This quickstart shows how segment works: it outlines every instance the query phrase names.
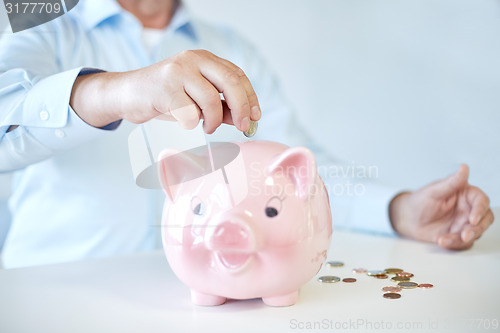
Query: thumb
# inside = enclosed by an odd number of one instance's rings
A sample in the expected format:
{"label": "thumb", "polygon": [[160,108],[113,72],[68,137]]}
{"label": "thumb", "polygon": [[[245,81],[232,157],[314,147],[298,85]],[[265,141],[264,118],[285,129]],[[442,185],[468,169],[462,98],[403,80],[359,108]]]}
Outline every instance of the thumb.
{"label": "thumb", "polygon": [[465,187],[467,183],[468,178],[469,174],[469,168],[467,164],[462,164],[459,168],[457,172],[453,174],[442,180],[437,181],[433,185],[434,195],[438,197],[442,197],[450,195]]}
{"label": "thumb", "polygon": [[200,120],[201,112],[199,107],[193,102],[193,103],[187,105],[182,107],[176,108],[171,109],[170,113],[177,121],[182,128],[190,130],[195,128],[198,124]]}

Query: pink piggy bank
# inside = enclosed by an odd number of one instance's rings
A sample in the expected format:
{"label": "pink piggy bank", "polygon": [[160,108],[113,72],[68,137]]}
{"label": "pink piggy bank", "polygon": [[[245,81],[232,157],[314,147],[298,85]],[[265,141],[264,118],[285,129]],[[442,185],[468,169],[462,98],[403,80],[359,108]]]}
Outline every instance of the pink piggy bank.
{"label": "pink piggy bank", "polygon": [[221,305],[227,298],[236,299],[262,298],[264,303],[271,306],[290,306],[297,301],[299,288],[316,274],[326,258],[332,231],[332,220],[327,191],[318,173],[314,156],[311,151],[303,147],[290,148],[278,143],[263,141],[250,141],[238,143],[214,143],[185,152],[165,150],[160,154],[158,166],[160,180],[166,196],[162,220],[162,238],[165,253],[171,267],[180,280],[190,287],[192,302],[199,305]]}

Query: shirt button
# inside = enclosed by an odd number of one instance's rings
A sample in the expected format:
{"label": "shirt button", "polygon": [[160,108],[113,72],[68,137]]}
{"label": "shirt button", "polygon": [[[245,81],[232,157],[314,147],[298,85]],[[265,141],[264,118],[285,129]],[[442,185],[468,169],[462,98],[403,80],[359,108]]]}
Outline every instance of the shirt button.
{"label": "shirt button", "polygon": [[41,111],[39,115],[41,120],[45,121],[49,119],[49,115],[48,111],[44,110],[42,111]]}
{"label": "shirt button", "polygon": [[65,133],[63,130],[57,129],[56,131],[55,129],[55,134],[57,138],[61,138],[61,139],[65,137],[66,134]]}

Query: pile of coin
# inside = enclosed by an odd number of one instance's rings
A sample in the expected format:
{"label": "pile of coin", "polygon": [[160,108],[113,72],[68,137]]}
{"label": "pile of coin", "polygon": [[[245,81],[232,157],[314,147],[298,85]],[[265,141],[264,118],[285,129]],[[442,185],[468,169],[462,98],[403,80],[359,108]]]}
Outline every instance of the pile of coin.
{"label": "pile of coin", "polygon": [[[364,274],[379,279],[388,279],[390,275],[394,275],[391,279],[391,281],[396,282],[398,286],[387,286],[382,288],[384,298],[389,299],[397,299],[401,298],[400,292],[404,289],[413,289],[417,288],[424,289],[428,289],[433,288],[433,285],[429,283],[423,283],[419,284],[410,280],[415,275],[400,268],[387,268],[383,270],[368,270],[364,268],[355,268],[351,271],[356,274]],[[342,279],[338,276],[326,275],[318,278],[318,281],[325,283],[335,283],[341,281],[348,283],[353,283],[358,280],[352,277],[347,277]],[[325,264],[330,267],[343,267],[344,263],[340,261],[329,261]]]}
{"label": "pile of coin", "polygon": [[[406,272],[402,269],[398,268],[386,268],[384,271],[388,274],[395,275],[391,279],[392,281],[397,283],[397,286],[390,286],[382,288],[383,293],[384,291],[383,297],[389,299],[397,299],[401,298],[401,293],[402,289],[413,289],[418,287],[420,285],[417,283],[409,281],[414,276],[412,273]],[[431,286],[433,285],[427,284]]]}

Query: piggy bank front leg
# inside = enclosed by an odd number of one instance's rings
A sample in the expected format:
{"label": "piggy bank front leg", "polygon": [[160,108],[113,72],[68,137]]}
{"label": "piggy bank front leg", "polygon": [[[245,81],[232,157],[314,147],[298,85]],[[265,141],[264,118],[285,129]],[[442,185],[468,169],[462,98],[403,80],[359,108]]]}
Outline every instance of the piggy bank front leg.
{"label": "piggy bank front leg", "polygon": [[199,292],[191,289],[191,299],[193,304],[204,306],[214,306],[223,304],[226,302],[226,298],[221,296],[212,295]]}
{"label": "piggy bank front leg", "polygon": [[287,294],[278,296],[268,297],[263,297],[262,299],[265,304],[271,306],[290,306],[295,304],[298,298],[299,291],[295,291],[294,292]]}

